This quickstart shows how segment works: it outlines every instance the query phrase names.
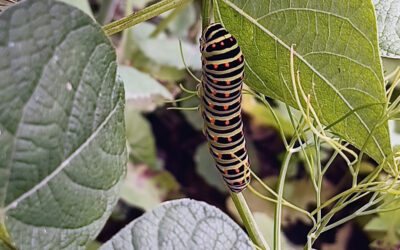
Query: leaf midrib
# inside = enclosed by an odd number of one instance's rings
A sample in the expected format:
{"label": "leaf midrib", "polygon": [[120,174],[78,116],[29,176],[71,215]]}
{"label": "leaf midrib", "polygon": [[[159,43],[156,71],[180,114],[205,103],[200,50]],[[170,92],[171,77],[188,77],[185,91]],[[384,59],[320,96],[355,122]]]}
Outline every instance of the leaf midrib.
{"label": "leaf midrib", "polygon": [[34,95],[40,83],[39,80],[42,78],[44,70],[52,59],[53,59],[54,53],[60,45],[64,43],[71,34],[79,30],[87,27],[91,25],[87,24],[84,24],[76,27],[69,32],[64,35],[60,40],[58,44],[56,44],[53,48],[52,54],[53,56],[49,57],[46,63],[43,63],[43,67],[41,67],[40,71],[40,75],[37,79],[33,88],[32,93],[27,100],[22,106],[22,114],[18,121],[18,126],[15,132],[14,133],[12,154],[10,158],[10,166],[6,168],[8,171],[8,177],[4,187],[4,192],[3,199],[0,204],[4,205],[5,201],[6,202],[8,186],[10,181],[9,180],[10,175],[12,166],[11,165],[13,161],[16,149],[16,140],[17,140],[21,124],[22,119],[23,120],[25,113],[25,108]]}
{"label": "leaf midrib", "polygon": [[4,208],[4,214],[9,210],[15,208],[18,204],[20,202],[29,197],[39,189],[44,186],[56,176],[77,156],[93,141],[108,122],[117,111],[120,105],[121,100],[120,99],[104,120],[91,135],[87,138],[85,142],[83,143],[67,158],[50,174],[44,178],[44,179],[29,190],[20,196]]}

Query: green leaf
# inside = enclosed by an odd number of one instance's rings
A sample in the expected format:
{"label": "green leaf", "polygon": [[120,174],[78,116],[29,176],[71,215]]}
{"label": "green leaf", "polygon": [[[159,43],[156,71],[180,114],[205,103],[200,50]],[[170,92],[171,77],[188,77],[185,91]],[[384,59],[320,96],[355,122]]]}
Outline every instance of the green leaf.
{"label": "green leaf", "polygon": [[219,172],[215,166],[215,162],[213,158],[212,158],[208,149],[208,147],[207,143],[204,143],[198,147],[195,153],[194,159],[196,164],[196,172],[210,185],[216,188],[220,191],[223,192],[227,192],[228,190],[225,185],[220,173]]}
{"label": "green leaf", "polygon": [[156,168],[156,150],[155,141],[150,123],[136,110],[128,107],[126,111],[126,136],[128,142],[129,152],[132,157],[134,163],[144,163],[154,169]]}
{"label": "green leaf", "polygon": [[[336,0],[330,3],[318,0],[302,1],[218,0],[216,17],[220,16],[225,26],[238,40],[246,59],[246,83],[255,90],[276,99],[280,100],[294,107],[298,107],[295,100],[290,71],[290,47],[295,44],[294,51],[294,71],[299,72],[301,85],[306,95],[310,95],[311,103],[322,123],[328,125],[346,116],[346,118],[334,125],[331,129],[358,148],[363,148],[366,153],[380,163],[391,151],[387,122],[375,129],[374,128],[381,120],[383,109],[382,103],[387,103],[377,42],[377,35],[373,5],[370,1],[348,0]],[[373,137],[367,137],[373,131]]]}
{"label": "green leaf", "polygon": [[138,109],[145,110],[149,111],[154,109],[156,105],[157,101],[159,102],[166,99],[171,101],[173,98],[170,92],[162,85],[149,75],[141,72],[134,68],[129,66],[119,65],[118,68],[118,74],[122,79],[124,83],[126,100],[134,105]]}
{"label": "green leaf", "polygon": [[126,168],[126,145],[124,115],[124,96],[123,83],[116,80],[117,65],[115,51],[100,27],[88,16],[80,10],[60,2],[49,0],[25,0],[9,8],[0,15],[0,111],[0,127],[0,215],[12,243],[19,249],[83,249],[100,231],[110,214],[118,198],[120,184]]}
{"label": "green leaf", "polygon": [[[227,192],[228,190],[222,178],[221,173],[216,169],[215,162],[210,153],[208,149],[207,143],[202,143],[197,149],[195,153],[194,159],[196,164],[196,171],[209,185],[214,187],[218,189],[219,191],[223,192]],[[251,141],[247,140],[246,143],[247,150],[249,153],[249,158],[251,163],[251,167],[252,171],[257,172],[259,168],[259,164],[256,152],[256,149],[254,145]]]}
{"label": "green leaf", "polygon": [[372,0],[375,8],[378,30],[379,43],[380,51],[381,56],[393,58],[400,58],[400,36],[399,32],[400,26],[400,2],[397,0]]}
{"label": "green leaf", "polygon": [[[246,113],[251,116],[255,124],[263,126],[273,127],[274,129],[279,130],[279,124],[275,120],[273,114],[269,108],[258,102],[253,96],[247,95],[243,95],[242,100],[242,110]],[[274,108],[285,136],[290,137],[294,135],[294,130],[292,124],[290,123],[290,119],[285,109],[286,108],[282,102],[278,102],[278,107]]]}
{"label": "green leaf", "polygon": [[88,1],[86,0],[59,0],[61,1],[76,7],[80,9],[93,18],[93,14]]}
{"label": "green leaf", "polygon": [[[186,37],[188,32],[190,28],[197,20],[196,10],[193,2],[187,5],[178,16],[174,19],[168,24],[168,28],[171,33],[178,37]],[[171,11],[167,12],[170,13]]]}
{"label": "green leaf", "polygon": [[[179,40],[176,38],[166,36],[165,33],[161,33],[157,38],[149,38],[149,35],[154,31],[155,27],[153,24],[147,23],[141,23],[127,30],[125,46],[123,56],[125,60],[123,61],[130,63],[135,67],[142,71],[147,72],[158,79],[169,80],[179,80],[185,77],[185,68],[181,58],[179,44]],[[197,70],[201,69],[200,52],[198,46],[192,44],[184,40],[182,42],[182,50],[188,67]]]}
{"label": "green leaf", "polygon": [[220,210],[203,202],[187,199],[182,199],[163,203],[152,211],[145,214],[130,223],[100,248],[101,250],[116,249],[219,249],[253,249],[251,241],[241,228],[231,219]]}
{"label": "green leaf", "polygon": [[127,203],[133,206],[142,208],[147,211],[149,211],[166,199],[168,194],[171,192],[177,192],[179,188],[179,185],[174,176],[167,171],[164,170],[160,171],[153,171],[144,165],[130,165],[128,169],[127,175],[121,189],[121,198]]}
{"label": "green leaf", "polygon": [[88,245],[86,249],[87,250],[98,250],[100,248],[102,244],[100,242],[96,241],[91,241]]}
{"label": "green leaf", "polygon": [[[153,39],[147,39],[138,43],[139,47],[144,53],[147,57],[161,65],[172,67],[179,69],[185,69],[182,59],[180,55],[179,40],[176,38],[157,38]],[[185,60],[188,67],[198,70],[201,68],[200,52],[198,47],[187,42],[183,41],[182,44],[182,49]]]}
{"label": "green leaf", "polygon": [[[400,200],[398,199],[393,201],[388,205],[383,208],[386,209],[392,209],[392,211],[387,211],[378,213],[378,216],[374,218],[367,223],[364,228],[365,231],[371,234],[373,239],[376,239],[380,241],[381,249],[393,249],[397,246],[400,241],[400,215],[399,210],[400,204]],[[389,196],[386,198],[388,200],[395,199],[395,196]]]}
{"label": "green leaf", "polygon": [[[273,249],[274,235],[274,219],[266,214],[264,213],[258,212],[254,212],[254,217],[265,240],[268,244],[271,249]],[[282,249],[298,249],[292,246],[289,248],[290,243],[282,231],[281,234],[281,245]]]}

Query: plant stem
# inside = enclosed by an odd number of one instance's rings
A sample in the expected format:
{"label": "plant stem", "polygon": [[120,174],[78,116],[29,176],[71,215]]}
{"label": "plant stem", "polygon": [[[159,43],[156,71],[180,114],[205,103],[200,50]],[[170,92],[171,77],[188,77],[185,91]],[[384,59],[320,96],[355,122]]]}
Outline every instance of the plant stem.
{"label": "plant stem", "polygon": [[253,242],[255,244],[262,249],[268,250],[270,249],[258,228],[254,218],[246,202],[242,193],[235,193],[231,192],[231,197],[235,205],[236,209],[237,209],[245,227],[249,235],[249,236]]}
{"label": "plant stem", "polygon": [[[320,152],[321,145],[318,136],[314,135],[315,146],[316,154],[317,174],[317,181],[316,200],[317,206],[318,208],[321,204],[321,194],[323,178],[322,172],[321,159],[321,150]],[[320,209],[317,213],[317,222],[319,222],[321,220],[322,216],[321,210]]]}
{"label": "plant stem", "polygon": [[212,0],[202,0],[202,29],[204,30],[211,22],[211,20],[213,16],[213,9]]}
{"label": "plant stem", "polygon": [[[0,222],[0,247],[2,244],[7,246],[9,250],[13,249],[16,249],[11,242],[10,238],[4,225],[4,222]],[[0,218],[0,220],[3,220],[3,218]],[[2,212],[3,211],[0,211],[0,215]],[[0,217],[2,217],[1,214]]]}
{"label": "plant stem", "polygon": [[169,10],[187,3],[192,0],[164,0],[160,2],[152,5],[138,12],[125,17],[104,26],[103,27],[104,32],[109,36],[119,32],[123,30],[145,21],[154,17]]}
{"label": "plant stem", "polygon": [[[283,192],[286,174],[287,174],[287,171],[292,154],[292,150],[288,150],[285,155],[278,181],[278,193],[277,202],[275,207],[274,224],[274,249],[276,250],[280,250],[281,248],[280,244],[281,242],[280,236],[281,230],[281,222],[282,210]],[[293,146],[292,144],[291,147]]]}

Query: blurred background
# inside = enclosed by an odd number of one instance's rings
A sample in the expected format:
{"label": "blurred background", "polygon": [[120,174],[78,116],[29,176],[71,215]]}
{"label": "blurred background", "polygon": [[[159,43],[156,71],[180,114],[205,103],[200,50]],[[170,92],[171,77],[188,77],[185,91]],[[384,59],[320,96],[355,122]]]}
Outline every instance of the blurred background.
{"label": "blurred background", "polygon": [[[200,79],[201,66],[198,40],[201,34],[200,1],[193,1],[186,5],[168,12],[111,37],[113,43],[117,51],[120,77],[124,81],[127,101],[126,115],[127,142],[129,153],[129,161],[126,179],[121,190],[121,197],[112,215],[92,246],[94,248],[109,239],[127,224],[164,201],[186,197],[206,202],[217,207],[229,215],[241,225],[240,219],[212,159],[207,150],[206,142],[201,131],[203,123],[198,111],[178,110],[167,110],[168,107],[185,108],[195,107],[199,104],[197,96],[175,105],[165,103],[165,101],[187,96],[178,85],[182,84],[187,89],[196,90],[197,81],[188,74],[182,61],[179,40],[182,44],[182,53],[189,68]],[[274,188],[277,180],[283,155],[286,151],[271,112],[249,95],[245,95],[243,102],[243,114],[244,128],[252,169],[265,183]],[[313,246],[318,249],[400,249],[400,212],[390,212],[382,214],[361,217],[323,234]],[[92,15],[101,24],[106,24],[152,4],[158,1],[140,0],[64,0],[76,5]],[[301,154],[291,160],[283,197],[300,207],[310,210],[315,207],[315,195],[303,163],[304,158]],[[284,246],[288,249],[302,249],[306,242],[306,236],[312,225],[307,217],[292,210],[284,210],[283,217]],[[337,157],[325,176],[323,198],[327,199],[351,186],[351,176],[344,161]],[[258,198],[249,191],[245,191],[245,196],[267,241],[272,242],[274,205]],[[268,99],[281,121],[285,137],[290,140],[294,132],[287,115],[286,106],[279,102]],[[336,221],[354,212],[356,207],[350,206],[335,215],[332,221]],[[362,174],[367,174],[374,168],[373,162],[366,159],[362,165]],[[332,152],[328,149],[323,149],[321,161],[326,162]],[[253,182],[255,189],[260,184]],[[315,154],[311,149],[307,154]]]}

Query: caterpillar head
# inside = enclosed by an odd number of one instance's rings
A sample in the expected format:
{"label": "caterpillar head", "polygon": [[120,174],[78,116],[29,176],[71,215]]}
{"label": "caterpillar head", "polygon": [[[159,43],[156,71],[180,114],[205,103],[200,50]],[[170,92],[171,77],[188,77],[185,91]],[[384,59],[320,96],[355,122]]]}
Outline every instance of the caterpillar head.
{"label": "caterpillar head", "polygon": [[206,46],[206,44],[213,36],[217,35],[219,36],[228,34],[228,33],[223,26],[219,23],[212,23],[204,29],[202,35],[200,39],[200,48],[201,52],[203,52]]}

